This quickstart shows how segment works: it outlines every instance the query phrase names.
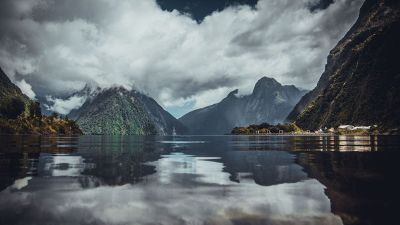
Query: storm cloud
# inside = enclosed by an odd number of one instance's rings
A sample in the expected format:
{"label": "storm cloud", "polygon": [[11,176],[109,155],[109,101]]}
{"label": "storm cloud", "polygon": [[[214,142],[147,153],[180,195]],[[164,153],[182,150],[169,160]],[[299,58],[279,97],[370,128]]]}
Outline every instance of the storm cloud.
{"label": "storm cloud", "polygon": [[302,88],[310,89],[315,86],[324,68],[329,51],[352,25],[357,17],[362,0],[338,0],[322,6],[315,0],[259,0],[255,6],[241,5],[234,5],[212,13],[200,21],[187,13],[182,13],[176,10],[162,10],[155,0],[121,0],[117,2],[105,0],[82,0],[78,1],[56,0],[3,0],[0,4],[0,65],[13,81],[21,83],[30,91],[29,96],[66,96],[80,90],[88,83],[101,87],[121,85],[127,88],[133,88],[148,94],[168,109],[183,107],[188,110],[217,102],[233,89],[239,88],[244,93],[250,92],[256,81],[262,76],[272,77],[284,84],[294,84]]}

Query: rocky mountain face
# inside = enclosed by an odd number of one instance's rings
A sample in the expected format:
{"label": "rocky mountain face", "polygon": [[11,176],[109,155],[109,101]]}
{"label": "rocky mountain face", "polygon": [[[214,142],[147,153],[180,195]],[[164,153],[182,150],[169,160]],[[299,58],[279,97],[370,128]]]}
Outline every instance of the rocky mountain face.
{"label": "rocky mountain face", "polygon": [[25,111],[26,107],[30,103],[30,99],[25,95],[21,91],[16,85],[11,82],[11,81],[0,67],[0,117],[15,118]]}
{"label": "rocky mountain face", "polygon": [[133,92],[137,99],[143,104],[144,110],[148,113],[149,117],[156,129],[158,135],[171,135],[175,133],[178,134],[187,134],[187,128],[178,120],[168,112],[161,107],[154,99],[147,96],[138,92]]}
{"label": "rocky mountain face", "polygon": [[13,84],[0,67],[0,134],[23,134],[46,135],[77,135],[81,134],[81,131],[74,121],[53,116],[49,117],[42,115],[39,102],[36,102],[30,99],[25,95],[22,92],[17,86]]}
{"label": "rocky mountain face", "polygon": [[330,127],[342,124],[367,125],[377,124],[383,129],[400,128],[400,100],[399,96],[400,90],[400,67],[398,53],[400,49],[400,1],[394,0],[366,0],[361,9],[359,18],[345,36],[329,54],[326,67],[315,89],[304,96],[289,115],[288,120],[295,121],[301,128],[313,130],[323,127]]}
{"label": "rocky mountain face", "polygon": [[[24,102],[24,103],[28,103],[30,101],[28,97],[22,93],[20,89],[14,84],[11,81],[1,68],[0,69],[0,105],[4,105],[4,101],[6,101],[11,98],[17,98]],[[1,116],[1,111],[0,114]]]}
{"label": "rocky mountain face", "polygon": [[306,92],[301,90],[292,85],[282,85],[272,78],[262,77],[256,84],[252,93],[247,96],[237,96],[238,90],[233,91],[224,99],[220,102],[216,104],[190,112],[179,119],[189,130],[193,134],[221,134],[230,133],[233,127],[242,126],[246,126],[252,124],[257,124],[265,122],[272,123],[278,123],[283,121],[293,107]]}
{"label": "rocky mountain face", "polygon": [[89,91],[83,91],[89,93],[86,102],[78,109],[70,112],[69,117],[76,120],[85,134],[115,134],[138,135],[170,135],[174,133],[181,134],[185,133],[186,129],[181,123],[161,107],[154,99],[135,91],[129,91],[121,87],[117,87],[104,90]]}

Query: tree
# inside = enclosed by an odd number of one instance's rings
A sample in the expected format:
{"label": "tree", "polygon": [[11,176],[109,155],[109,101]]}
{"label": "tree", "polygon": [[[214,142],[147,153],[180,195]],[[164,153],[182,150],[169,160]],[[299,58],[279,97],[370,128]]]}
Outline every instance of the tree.
{"label": "tree", "polygon": [[11,119],[15,119],[24,112],[25,108],[25,104],[23,100],[22,99],[18,97],[13,97],[15,98],[9,98],[4,101],[3,102],[0,106],[0,114],[5,117]]}
{"label": "tree", "polygon": [[30,115],[32,117],[41,117],[42,114],[41,113],[40,103],[36,101],[35,102],[31,102],[29,109]]}
{"label": "tree", "polygon": [[59,115],[55,112],[53,112],[51,116],[53,119],[58,118],[59,118]]}

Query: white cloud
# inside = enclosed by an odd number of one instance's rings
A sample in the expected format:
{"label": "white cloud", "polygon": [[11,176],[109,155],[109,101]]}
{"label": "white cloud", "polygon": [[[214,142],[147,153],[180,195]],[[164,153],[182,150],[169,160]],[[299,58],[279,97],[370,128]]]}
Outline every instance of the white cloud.
{"label": "white cloud", "polygon": [[[180,98],[174,99],[166,93],[163,93],[160,97],[161,101],[164,102],[164,106],[169,107],[176,106],[180,106],[182,107],[189,103],[194,103],[193,107],[196,108],[200,108],[208,106],[217,103],[222,99],[226,97],[227,93],[228,93],[233,90],[229,89],[231,88],[223,87],[219,87],[219,88],[208,90],[198,94],[189,98]],[[172,101],[170,100],[173,99]]]}
{"label": "white cloud", "polygon": [[56,112],[64,115],[68,114],[71,110],[76,109],[82,106],[86,100],[86,96],[80,96],[74,95],[65,100],[51,97],[52,96],[47,96],[47,101],[48,101],[53,104],[51,106],[47,105],[45,105],[48,109],[48,110]]}
{"label": "white cloud", "polygon": [[215,12],[199,24],[188,16],[180,14],[176,11],[170,12],[161,10],[154,0],[122,0],[117,3],[102,0],[98,1],[88,0],[77,1],[72,4],[62,4],[63,1],[25,1],[30,2],[41,2],[40,6],[29,3],[24,17],[14,16],[0,21],[3,31],[0,35],[0,64],[7,71],[13,71],[27,78],[26,79],[40,95],[55,95],[72,93],[88,82],[97,84],[102,87],[121,85],[132,87],[149,94],[163,105],[181,105],[195,100],[195,108],[220,100],[230,91],[237,88],[249,93],[257,79],[264,75],[272,77],[285,84],[294,84],[304,88],[312,88],[316,83],[324,68],[329,51],[345,33],[356,19],[361,0],[350,1],[338,0],[325,10],[310,12],[306,7],[311,0],[292,1],[270,0],[260,0],[255,9],[245,6],[230,7],[220,12]]}
{"label": "white cloud", "polygon": [[17,80],[16,85],[21,89],[22,93],[29,97],[30,99],[34,100],[36,96],[36,95],[32,89],[31,85],[29,84],[23,79],[24,80],[18,81]]}

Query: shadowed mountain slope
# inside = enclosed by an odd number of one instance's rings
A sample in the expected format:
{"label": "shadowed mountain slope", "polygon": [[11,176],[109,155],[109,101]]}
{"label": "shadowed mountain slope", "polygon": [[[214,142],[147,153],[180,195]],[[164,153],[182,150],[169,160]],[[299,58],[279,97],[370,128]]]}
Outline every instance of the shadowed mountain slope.
{"label": "shadowed mountain slope", "polygon": [[301,128],[314,130],[323,127],[330,127],[342,124],[367,125],[377,124],[383,129],[400,128],[400,99],[398,95],[400,91],[400,66],[398,58],[398,53],[400,49],[400,1],[388,0],[367,0],[362,6],[358,20],[345,36],[329,54],[326,67],[315,89],[305,95],[288,116],[288,120],[295,121]]}
{"label": "shadowed mountain slope", "polygon": [[293,107],[304,94],[305,92],[292,85],[282,85],[272,78],[262,77],[256,84],[252,93],[247,96],[237,96],[238,90],[233,91],[225,98],[220,102],[216,104],[190,112],[179,119],[189,130],[193,134],[222,134],[229,133],[235,126],[244,126],[252,124],[257,124],[265,122],[272,123],[277,123],[282,122]]}

